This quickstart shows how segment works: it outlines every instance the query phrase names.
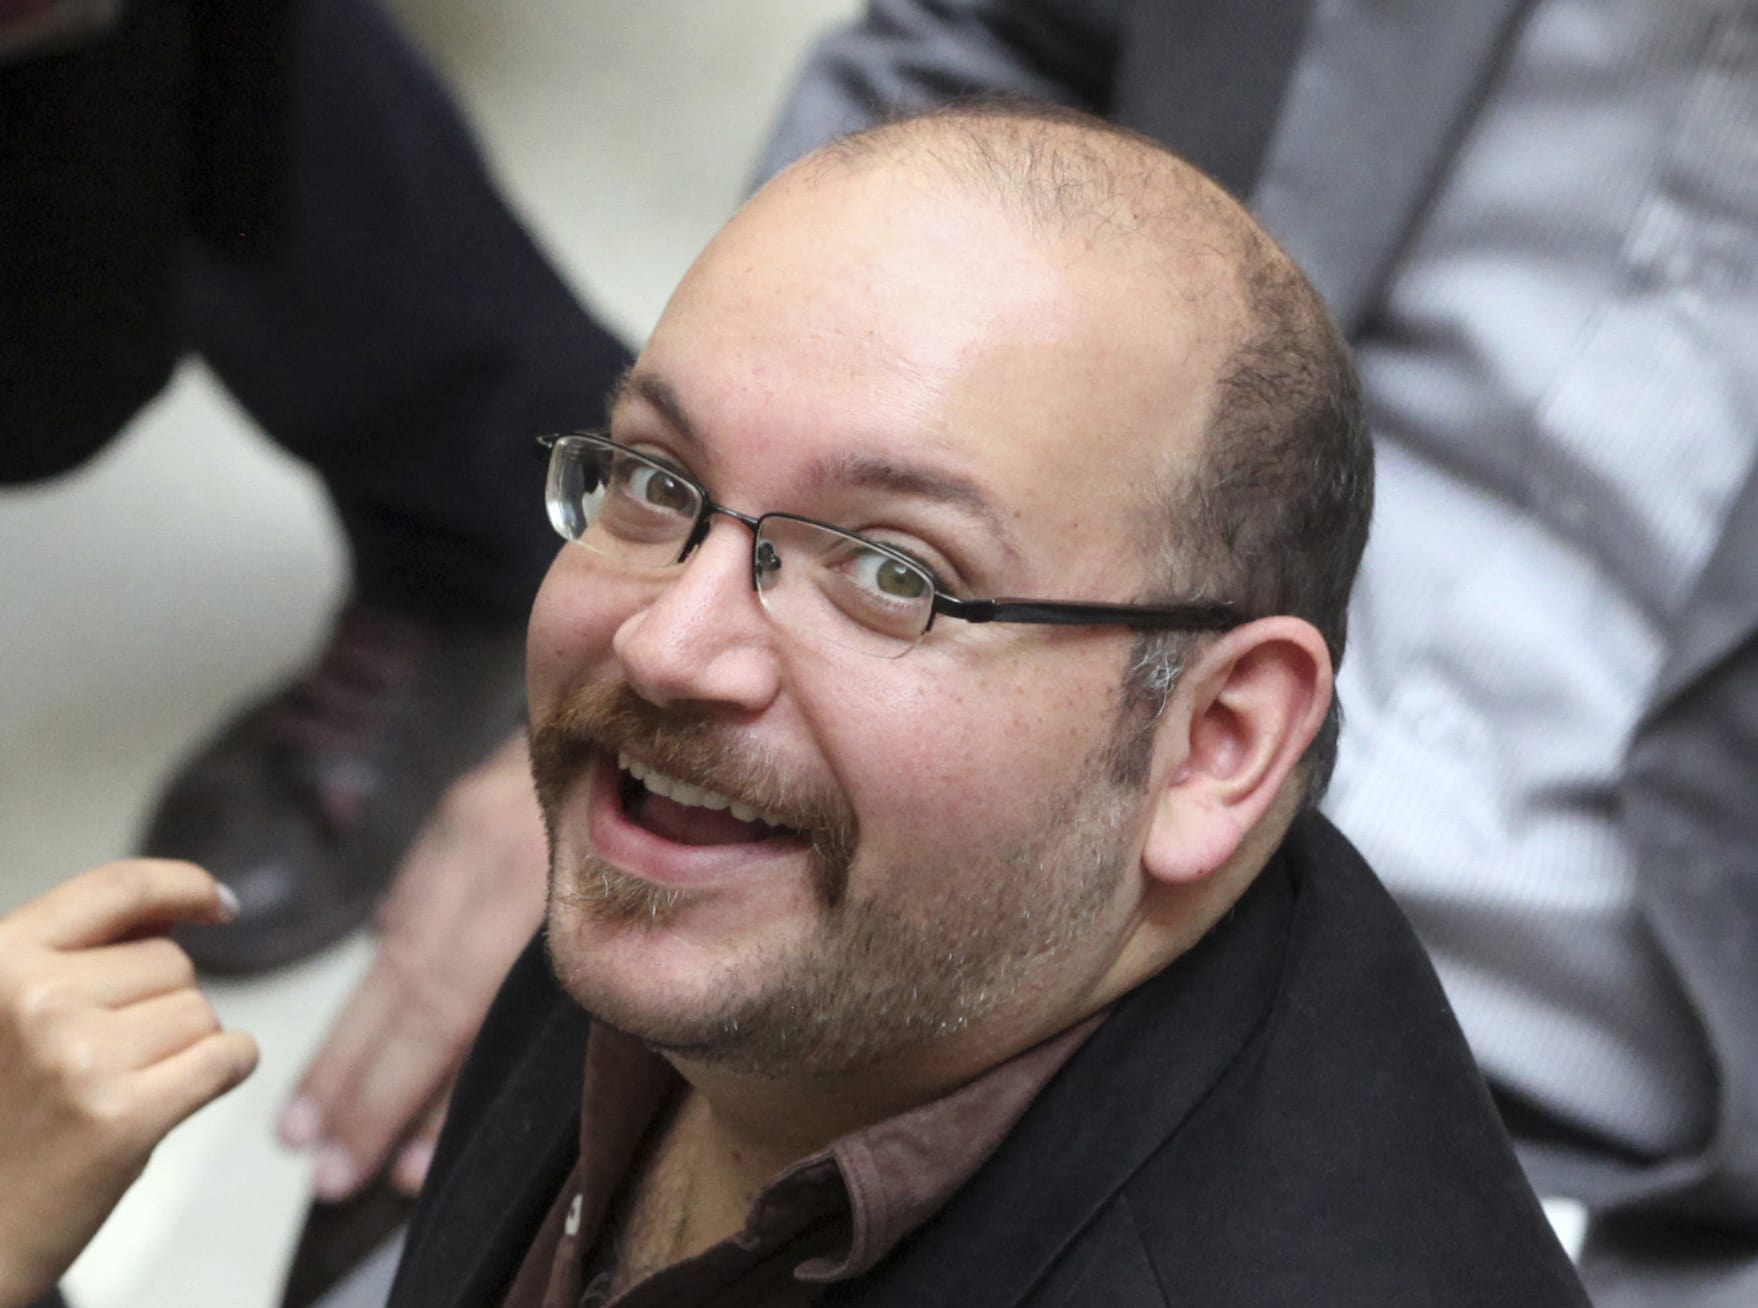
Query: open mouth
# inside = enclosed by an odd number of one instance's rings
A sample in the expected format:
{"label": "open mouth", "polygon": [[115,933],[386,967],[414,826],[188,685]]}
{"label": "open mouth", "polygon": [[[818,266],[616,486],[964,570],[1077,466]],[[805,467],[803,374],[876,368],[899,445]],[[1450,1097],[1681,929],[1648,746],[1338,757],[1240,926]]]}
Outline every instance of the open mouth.
{"label": "open mouth", "polygon": [[751,843],[760,841],[803,838],[803,833],[740,801],[714,791],[669,776],[621,752],[618,756],[617,799],[623,814],[635,825],[675,843],[698,846]]}

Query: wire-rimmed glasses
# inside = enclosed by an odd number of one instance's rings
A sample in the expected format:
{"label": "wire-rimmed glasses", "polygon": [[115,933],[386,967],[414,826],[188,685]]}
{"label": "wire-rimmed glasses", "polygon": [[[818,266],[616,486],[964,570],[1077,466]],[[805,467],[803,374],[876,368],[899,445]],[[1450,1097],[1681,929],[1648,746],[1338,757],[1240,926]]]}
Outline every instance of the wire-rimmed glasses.
{"label": "wire-rimmed glasses", "polygon": [[780,512],[751,516],[715,503],[701,484],[685,469],[591,431],[538,438],[551,452],[545,493],[550,522],[563,538],[623,564],[644,569],[667,569],[683,563],[704,539],[716,514],[740,522],[752,531],[752,583],[766,609],[783,627],[876,657],[897,658],[918,644],[938,615],[963,621],[1067,625],[1118,625],[1132,628],[1222,632],[1246,620],[1233,605],[1218,601],[1151,606],[1012,598],[962,599],[943,593],[930,570],[901,550],[807,517]]}

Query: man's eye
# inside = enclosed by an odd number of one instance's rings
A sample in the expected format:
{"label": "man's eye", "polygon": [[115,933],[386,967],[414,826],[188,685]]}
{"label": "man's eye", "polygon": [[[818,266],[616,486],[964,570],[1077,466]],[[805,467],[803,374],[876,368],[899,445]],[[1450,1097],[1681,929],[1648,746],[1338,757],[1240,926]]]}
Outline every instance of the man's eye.
{"label": "man's eye", "polygon": [[657,467],[632,462],[622,473],[620,479],[624,494],[644,505],[682,514],[692,513],[695,506],[695,495],[692,487],[677,476]]}
{"label": "man's eye", "polygon": [[892,557],[874,550],[866,550],[855,556],[850,563],[850,570],[857,582],[888,598],[906,601],[920,600],[932,594],[932,584],[923,572]]}

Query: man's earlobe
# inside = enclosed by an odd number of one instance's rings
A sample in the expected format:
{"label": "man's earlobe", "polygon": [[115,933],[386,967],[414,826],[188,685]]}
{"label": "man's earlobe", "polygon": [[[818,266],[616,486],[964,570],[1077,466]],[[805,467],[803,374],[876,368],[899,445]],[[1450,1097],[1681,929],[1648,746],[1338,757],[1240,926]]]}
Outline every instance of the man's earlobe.
{"label": "man's earlobe", "polygon": [[1143,854],[1144,869],[1157,881],[1178,884],[1195,882],[1223,867],[1264,821],[1292,817],[1293,804],[1277,802],[1297,783],[1294,774],[1305,751],[1322,724],[1332,697],[1332,665],[1322,636],[1308,621],[1280,615],[1249,623],[1215,642],[1188,669],[1173,698],[1181,711],[1167,713],[1161,730],[1181,732],[1182,739],[1161,742],[1167,770],[1157,776],[1157,804]]}

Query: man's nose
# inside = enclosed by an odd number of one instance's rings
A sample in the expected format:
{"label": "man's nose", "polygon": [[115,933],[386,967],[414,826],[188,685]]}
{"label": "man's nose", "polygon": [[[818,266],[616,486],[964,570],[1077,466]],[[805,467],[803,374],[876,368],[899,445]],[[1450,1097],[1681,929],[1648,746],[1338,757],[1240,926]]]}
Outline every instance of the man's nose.
{"label": "man's nose", "polygon": [[613,649],[632,688],[658,706],[687,702],[716,704],[755,714],[768,705],[779,689],[780,671],[774,631],[752,584],[750,530],[736,521],[717,517],[700,545],[648,603],[626,618],[613,636]]}

